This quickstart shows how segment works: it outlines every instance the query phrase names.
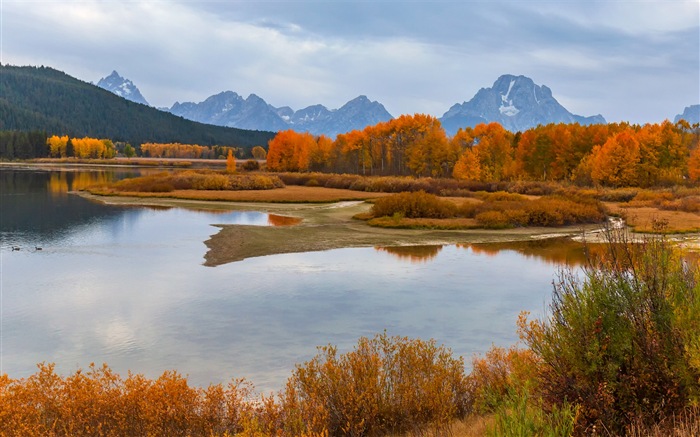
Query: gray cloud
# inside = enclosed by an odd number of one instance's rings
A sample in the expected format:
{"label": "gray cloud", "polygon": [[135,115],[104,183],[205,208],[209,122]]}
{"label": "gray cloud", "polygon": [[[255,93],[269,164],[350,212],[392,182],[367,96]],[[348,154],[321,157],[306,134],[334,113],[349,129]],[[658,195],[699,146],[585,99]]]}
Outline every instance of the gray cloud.
{"label": "gray cloud", "polygon": [[254,92],[275,106],[289,105],[297,109],[320,102],[334,109],[361,93],[384,104],[392,114],[422,112],[440,116],[453,104],[470,99],[479,88],[490,86],[500,74],[524,74],[553,89],[554,96],[573,112],[584,115],[601,113],[610,121],[655,122],[673,116],[700,99],[700,27],[698,20],[700,5],[695,1],[613,1],[609,2],[423,1],[211,1],[145,2],[123,1],[7,1],[2,2],[2,62],[19,65],[50,65],[86,81],[96,81],[114,69],[134,81],[151,104],[168,107],[175,101],[198,101],[226,89],[245,95]]}

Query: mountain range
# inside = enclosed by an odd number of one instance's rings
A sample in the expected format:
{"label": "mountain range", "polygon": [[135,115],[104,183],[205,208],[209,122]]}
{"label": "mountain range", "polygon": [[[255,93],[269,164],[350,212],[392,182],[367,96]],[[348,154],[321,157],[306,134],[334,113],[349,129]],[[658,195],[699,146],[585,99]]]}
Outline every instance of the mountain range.
{"label": "mountain range", "polygon": [[[339,109],[330,110],[321,104],[314,105],[296,111],[287,106],[277,108],[269,104],[259,96],[252,94],[245,98],[232,91],[226,91],[209,97],[201,102],[177,102],[170,107],[161,109],[187,119],[209,124],[255,130],[277,131],[289,129],[302,132],[307,131],[316,135],[323,134],[333,137],[340,133],[361,129],[393,118],[380,102],[372,101],[362,95],[348,102]],[[453,105],[440,119],[448,135],[454,135],[460,127],[473,127],[478,123],[498,122],[511,132],[522,131],[541,124],[558,123],[578,123],[586,125],[607,122],[600,114],[588,117],[572,114],[555,99],[547,86],[535,84],[533,80],[525,76],[503,75],[496,80],[491,88],[481,88],[471,100]],[[101,80],[110,85],[105,88],[134,101],[145,102],[139,91],[130,80],[122,78],[114,71],[110,76]]]}
{"label": "mountain range", "polygon": [[340,108],[331,110],[320,104],[295,111],[287,106],[277,108],[269,104],[254,93],[245,98],[232,91],[226,91],[210,97],[199,103],[188,102],[182,103],[177,102],[166,111],[199,122],[244,129],[280,131],[290,129],[301,132],[307,131],[315,135],[323,134],[332,137],[340,133],[363,129],[367,126],[387,121],[393,118],[379,102],[369,100],[366,96],[360,96],[348,102]]}

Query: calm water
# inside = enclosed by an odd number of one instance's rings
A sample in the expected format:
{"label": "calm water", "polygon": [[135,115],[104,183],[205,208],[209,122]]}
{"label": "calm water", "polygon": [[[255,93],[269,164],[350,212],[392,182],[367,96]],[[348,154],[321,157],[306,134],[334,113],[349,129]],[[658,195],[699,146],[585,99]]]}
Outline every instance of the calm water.
{"label": "calm water", "polygon": [[54,362],[62,374],[104,362],[123,375],[128,370],[156,378],[166,369],[176,369],[197,385],[224,382],[234,377],[247,377],[262,391],[280,389],[296,364],[312,358],[318,345],[335,344],[343,351],[351,349],[360,336],[371,336],[386,329],[389,334],[434,339],[467,358],[494,345],[508,346],[516,341],[515,320],[521,309],[541,315],[550,297],[551,283],[560,262],[578,257],[576,249],[561,249],[562,245],[533,246],[430,246],[418,248],[355,248],[254,258],[213,268],[201,265],[207,249],[203,242],[218,229],[211,224],[232,223],[268,225],[265,213],[212,213],[186,210],[104,206],[67,193],[91,179],[129,177],[118,173],[16,171],[1,169],[1,201],[2,371],[16,378],[34,373],[36,362]]}

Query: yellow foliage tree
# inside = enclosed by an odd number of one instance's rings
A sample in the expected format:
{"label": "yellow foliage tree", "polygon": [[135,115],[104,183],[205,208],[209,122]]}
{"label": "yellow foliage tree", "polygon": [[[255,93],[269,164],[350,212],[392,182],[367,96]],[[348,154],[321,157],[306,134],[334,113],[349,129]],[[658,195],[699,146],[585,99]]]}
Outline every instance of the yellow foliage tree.
{"label": "yellow foliage tree", "polygon": [[61,137],[54,135],[47,139],[47,144],[50,150],[50,157],[60,157],[62,158],[67,157],[67,152],[66,148],[68,141],[69,137],[66,135]]}
{"label": "yellow foliage tree", "polygon": [[233,153],[232,149],[229,149],[228,152],[226,168],[228,173],[236,173],[236,160],[233,154]]}

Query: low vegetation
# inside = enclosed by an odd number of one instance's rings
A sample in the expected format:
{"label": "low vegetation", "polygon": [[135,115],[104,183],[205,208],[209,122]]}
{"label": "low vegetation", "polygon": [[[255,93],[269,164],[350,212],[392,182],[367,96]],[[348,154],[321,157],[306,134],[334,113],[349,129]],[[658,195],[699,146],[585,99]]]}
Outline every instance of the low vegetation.
{"label": "low vegetation", "polygon": [[171,192],[177,190],[266,190],[285,187],[283,182],[278,177],[259,174],[245,174],[241,175],[208,170],[186,171],[171,173],[164,172],[158,174],[125,179],[94,189],[106,194],[110,193],[139,192],[151,192],[156,193]]}
{"label": "low vegetation", "polygon": [[51,364],[39,364],[37,373],[23,379],[0,376],[0,435],[44,436],[115,435],[275,435],[279,436],[320,435],[371,436],[413,434],[511,436],[696,436],[700,431],[700,273],[697,263],[689,261],[660,236],[635,245],[612,233],[607,252],[590,256],[582,275],[564,270],[554,285],[550,315],[540,320],[528,320],[525,313],[519,318],[520,333],[526,347],[492,348],[485,356],[472,359],[472,371],[467,373],[462,359],[453,357],[450,350],[433,342],[381,334],[359,340],[354,350],[341,354],[333,345],[320,348],[317,356],[294,369],[284,389],[274,396],[256,395],[252,384],[242,379],[203,388],[191,387],[186,378],[171,370],[154,380],[130,373],[124,378],[103,365],[61,377]]}
{"label": "low vegetation", "polygon": [[[458,205],[452,200],[444,199],[421,191],[403,193],[385,197],[376,200],[370,212],[374,219],[368,222],[375,226],[398,227],[418,227],[421,222],[414,219],[429,219],[424,222],[427,227],[441,224],[430,219],[451,219],[446,224],[447,229],[461,223],[466,227],[481,227],[493,229],[532,226],[548,227],[603,222],[607,216],[602,203],[590,197],[584,196],[568,198],[558,195],[544,196],[531,200],[521,195],[502,192],[480,194],[481,202],[462,202]],[[415,220],[407,222],[403,218]]]}

